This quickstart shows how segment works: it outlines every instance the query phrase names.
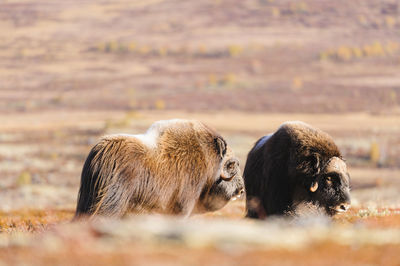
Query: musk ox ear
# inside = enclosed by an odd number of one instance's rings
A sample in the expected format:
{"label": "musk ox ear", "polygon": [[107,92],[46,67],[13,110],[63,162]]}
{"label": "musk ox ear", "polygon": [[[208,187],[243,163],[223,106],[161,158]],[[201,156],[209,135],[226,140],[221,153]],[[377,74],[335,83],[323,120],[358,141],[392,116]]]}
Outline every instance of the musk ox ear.
{"label": "musk ox ear", "polygon": [[221,159],[225,156],[227,149],[226,141],[223,138],[219,136],[214,139],[214,141],[215,147],[217,152],[220,156]]}

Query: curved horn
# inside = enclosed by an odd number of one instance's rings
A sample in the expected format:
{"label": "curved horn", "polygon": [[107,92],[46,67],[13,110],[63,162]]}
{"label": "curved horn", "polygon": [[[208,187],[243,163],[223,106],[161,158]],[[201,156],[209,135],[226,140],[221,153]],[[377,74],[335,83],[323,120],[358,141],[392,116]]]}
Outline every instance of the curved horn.
{"label": "curved horn", "polygon": [[227,177],[223,171],[220,176],[222,180],[223,179],[225,181],[230,181],[231,178]]}
{"label": "curved horn", "polygon": [[313,192],[315,192],[318,188],[318,182],[313,182],[311,188],[310,186],[310,191]]}
{"label": "curved horn", "polygon": [[[231,181],[238,173],[237,165],[239,164],[238,160],[235,158],[233,158],[224,163],[223,168],[220,175],[221,179],[225,181]],[[232,166],[233,163],[233,168]]]}
{"label": "curved horn", "polygon": [[228,177],[226,175],[225,171],[223,171],[220,176],[222,180],[223,179],[225,181],[231,181],[237,174],[237,172],[235,172],[232,176]]}

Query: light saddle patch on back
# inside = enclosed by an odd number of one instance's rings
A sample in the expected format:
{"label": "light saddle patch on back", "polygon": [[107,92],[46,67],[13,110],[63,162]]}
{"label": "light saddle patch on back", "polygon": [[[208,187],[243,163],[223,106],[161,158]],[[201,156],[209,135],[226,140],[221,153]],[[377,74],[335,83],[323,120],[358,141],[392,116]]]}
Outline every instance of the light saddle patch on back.
{"label": "light saddle patch on back", "polygon": [[145,134],[121,134],[111,135],[114,136],[119,136],[136,138],[137,139],[141,142],[147,147],[151,149],[155,149],[157,146],[158,140],[163,129],[170,126],[174,124],[183,123],[187,123],[188,121],[189,120],[177,119],[173,119],[169,120],[161,120],[153,123],[150,127],[146,132]]}

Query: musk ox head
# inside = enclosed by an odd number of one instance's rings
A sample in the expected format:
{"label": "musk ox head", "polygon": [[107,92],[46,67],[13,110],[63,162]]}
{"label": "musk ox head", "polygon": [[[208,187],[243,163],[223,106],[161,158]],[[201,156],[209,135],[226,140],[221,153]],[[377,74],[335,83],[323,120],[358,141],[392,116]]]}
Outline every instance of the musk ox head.
{"label": "musk ox head", "polygon": [[[285,126],[290,134],[293,147],[290,153],[289,175],[294,177],[298,180],[302,180],[297,186],[302,188],[297,188],[293,200],[294,206],[300,201],[312,202],[324,209],[328,215],[334,215],[338,213],[347,211],[350,206],[350,178],[346,164],[342,158],[339,150],[331,137],[327,133],[303,123],[299,124],[293,124]],[[298,193],[300,191],[304,192]]]}
{"label": "musk ox head", "polygon": [[347,211],[350,206],[351,201],[350,198],[350,177],[345,163],[340,157],[332,157],[317,171],[317,175],[310,180],[312,181],[308,183],[311,200],[320,206],[323,206],[328,214],[331,215],[338,213]]}
{"label": "musk ox head", "polygon": [[219,160],[219,167],[216,172],[215,181],[210,185],[205,187],[200,197],[200,200],[196,207],[196,212],[199,213],[218,210],[223,207],[231,200],[242,196],[244,192],[244,183],[239,166],[239,161],[235,156],[232,150],[227,145],[224,139],[218,136],[215,140],[215,146],[217,153],[217,160]]}
{"label": "musk ox head", "polygon": [[345,211],[350,207],[349,176],[345,162],[342,160],[341,153],[331,137],[326,133],[305,123],[297,121],[283,123],[275,133],[260,138],[249,153],[244,171],[244,175],[246,190],[246,199],[247,217],[261,219],[273,215],[283,215],[296,212],[296,208],[306,205],[314,206],[330,215]]}

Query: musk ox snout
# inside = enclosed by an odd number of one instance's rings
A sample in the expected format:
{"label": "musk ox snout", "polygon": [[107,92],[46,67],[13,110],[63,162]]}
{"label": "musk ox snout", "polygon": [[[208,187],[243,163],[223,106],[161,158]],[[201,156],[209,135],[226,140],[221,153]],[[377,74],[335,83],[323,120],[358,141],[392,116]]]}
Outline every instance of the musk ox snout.
{"label": "musk ox snout", "polygon": [[334,214],[337,213],[342,213],[347,211],[351,206],[351,201],[349,192],[345,193],[341,201],[335,206],[331,208],[334,212]]}
{"label": "musk ox snout", "polygon": [[241,172],[240,168],[239,161],[234,155],[233,151],[231,149],[227,149],[226,158],[222,163],[220,178],[221,179],[218,185],[222,193],[221,194],[225,195],[226,200],[231,200],[229,199],[235,200],[243,195],[245,190],[244,187],[244,181]]}
{"label": "musk ox snout", "polygon": [[242,198],[242,197],[245,193],[245,192],[244,188],[239,188],[241,189],[237,189],[234,194],[234,195],[231,200],[234,201],[238,199]]}
{"label": "musk ox snout", "polygon": [[341,204],[334,209],[338,212],[346,212],[350,207],[351,206],[350,203],[343,203]]}
{"label": "musk ox snout", "polygon": [[349,203],[342,203],[334,207],[331,207],[329,211],[328,210],[328,214],[333,215],[340,213],[344,213],[345,212],[350,208],[351,204]]}
{"label": "musk ox snout", "polygon": [[244,193],[244,182],[239,165],[239,160],[234,156],[232,150],[227,153],[228,159],[224,160],[222,165],[221,172],[220,181],[216,183],[221,192],[221,196],[223,194],[226,200],[235,199],[242,196]]}
{"label": "musk ox snout", "polygon": [[244,187],[241,187],[237,189],[236,190],[234,194],[235,195],[239,197],[243,196],[245,192]]}
{"label": "musk ox snout", "polygon": [[318,204],[326,207],[328,213],[333,215],[340,212],[344,212],[348,210],[351,202],[350,197],[350,186],[349,188],[350,179],[345,162],[340,158],[335,156],[331,158],[323,165],[319,175],[313,182],[319,184],[320,190],[314,191],[311,187],[310,191],[316,193],[311,193],[311,196],[314,201],[318,202]]}
{"label": "musk ox snout", "polygon": [[[219,209],[225,206],[229,201],[238,199],[244,195],[244,182],[239,166],[239,162],[238,160],[231,151],[226,154],[227,158],[222,162],[221,171],[221,175],[215,183],[210,188],[206,188],[203,192],[199,202],[196,206],[195,213],[202,213],[208,211],[214,211]],[[224,173],[230,178],[223,178],[222,175]]]}
{"label": "musk ox snout", "polygon": [[232,196],[232,200],[235,200],[243,197],[245,193],[244,183],[241,175],[236,181],[235,185],[236,189],[233,193]]}

